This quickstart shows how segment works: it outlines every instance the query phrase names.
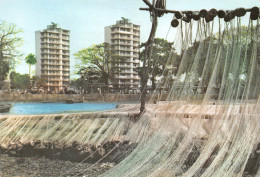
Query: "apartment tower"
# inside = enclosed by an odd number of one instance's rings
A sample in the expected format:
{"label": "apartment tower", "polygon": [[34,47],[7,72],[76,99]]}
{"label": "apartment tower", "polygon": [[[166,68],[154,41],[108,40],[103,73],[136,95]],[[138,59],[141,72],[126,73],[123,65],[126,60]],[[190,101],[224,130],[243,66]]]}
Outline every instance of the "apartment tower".
{"label": "apartment tower", "polygon": [[70,31],[60,28],[57,24],[53,23],[47,26],[47,28],[42,31],[35,31],[36,53],[36,57],[37,61],[36,66],[36,75],[42,78],[44,82],[44,90],[49,91],[53,93],[57,93],[62,90],[63,90],[69,86],[70,78]]}
{"label": "apartment tower", "polygon": [[122,20],[117,21],[115,25],[105,27],[105,42],[109,44],[113,47],[113,51],[115,51],[115,54],[119,56],[124,58],[123,60],[118,67],[120,72],[119,73],[115,78],[117,84],[119,88],[135,88],[139,87],[140,79],[137,70],[140,64],[139,55],[140,33],[140,26],[132,23],[129,19],[122,18]]}

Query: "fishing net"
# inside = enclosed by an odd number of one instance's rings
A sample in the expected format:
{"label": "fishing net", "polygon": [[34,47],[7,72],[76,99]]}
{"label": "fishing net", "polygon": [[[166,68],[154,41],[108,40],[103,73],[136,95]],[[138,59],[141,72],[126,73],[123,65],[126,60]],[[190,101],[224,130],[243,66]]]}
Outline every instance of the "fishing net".
{"label": "fishing net", "polygon": [[[27,145],[39,150],[41,146],[47,147],[51,150],[69,146],[77,148],[82,162],[92,159],[94,164],[107,160],[115,162],[115,166],[103,174],[103,176],[119,177],[126,176],[226,176],[260,176],[260,140],[259,136],[260,130],[259,118],[260,114],[260,105],[259,101],[260,85],[259,75],[260,69],[260,43],[259,20],[253,21],[249,20],[248,25],[243,26],[240,17],[228,22],[216,19],[208,23],[203,19],[189,23],[181,22],[176,32],[174,44],[161,79],[156,89],[147,105],[144,114],[136,121],[139,105],[123,105],[115,110],[99,113],[66,114],[60,115],[5,116],[0,117],[0,147],[17,149]],[[92,151],[87,151],[85,144],[91,144]],[[77,169],[83,174],[87,174],[87,169]]]}

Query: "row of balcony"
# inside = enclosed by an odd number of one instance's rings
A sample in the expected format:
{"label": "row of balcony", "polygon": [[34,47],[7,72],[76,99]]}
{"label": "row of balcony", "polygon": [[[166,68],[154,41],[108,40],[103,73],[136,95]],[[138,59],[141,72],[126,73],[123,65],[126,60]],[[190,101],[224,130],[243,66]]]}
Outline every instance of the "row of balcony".
{"label": "row of balcony", "polygon": [[70,74],[60,73],[56,73],[58,72],[54,73],[44,73],[43,71],[42,76],[70,76]]}
{"label": "row of balcony", "polygon": [[55,60],[59,61],[64,60],[65,61],[69,61],[69,58],[65,58],[53,57],[43,57],[40,59],[45,60]]}
{"label": "row of balcony", "polygon": [[70,81],[70,79],[68,78],[47,78],[48,81]]}
{"label": "row of balcony", "polygon": [[120,71],[120,75],[125,74],[139,74],[137,72],[133,71]]}
{"label": "row of balcony", "polygon": [[52,69],[63,67],[61,69],[65,70],[65,71],[70,69],[68,65],[67,67],[68,64],[64,65],[66,64],[62,64],[58,63],[60,64],[54,63],[48,63],[46,62],[41,64],[43,70],[44,69]]}
{"label": "row of balcony", "polygon": [[112,41],[112,45],[125,45],[130,46],[139,47],[139,41],[137,42],[131,42],[133,41],[126,42],[120,41],[117,39],[111,39]]}
{"label": "row of balcony", "polygon": [[129,37],[122,37],[118,36],[114,36],[110,38],[113,40],[114,39],[120,39],[129,40],[133,40],[133,38]]}
{"label": "row of balcony", "polygon": [[46,86],[51,87],[60,87],[67,86],[65,84],[51,83],[47,83]]}
{"label": "row of balcony", "polygon": [[119,30],[115,30],[110,33],[112,34],[125,34],[129,35],[140,36],[140,33],[136,32],[126,31]]}
{"label": "row of balcony", "polygon": [[46,34],[42,35],[41,36],[42,39],[46,38],[50,38],[57,39],[69,40],[69,36],[65,36],[53,35],[44,35]]}
{"label": "row of balcony", "polygon": [[118,25],[114,25],[113,24],[112,29],[116,29],[120,28],[125,29],[123,28],[127,29],[131,29],[140,30],[140,26],[135,25],[123,24],[116,24]]}
{"label": "row of balcony", "polygon": [[48,41],[47,42],[49,41],[50,42],[62,42],[69,43],[69,38],[65,38],[55,37],[41,37],[41,41],[44,42]]}
{"label": "row of balcony", "polygon": [[[123,66],[121,67],[127,66],[132,67],[130,66],[132,65],[127,65],[128,64],[126,63],[132,64],[130,63],[139,64],[140,62],[141,61],[131,60],[126,60],[120,63],[122,64],[122,65],[118,67],[120,67]],[[126,64],[126,65],[125,65],[123,64]]]}
{"label": "row of balcony", "polygon": [[131,46],[129,46],[120,44],[120,46],[114,46],[113,49],[117,50],[130,51],[139,52],[139,48],[132,47],[134,48],[133,50]]}
{"label": "row of balcony", "polygon": [[67,52],[59,51],[61,52],[53,51],[47,51],[45,50],[40,52],[43,54],[51,54],[64,55],[69,55],[69,53]]}
{"label": "row of balcony", "polygon": [[132,66],[130,65],[120,65],[117,67],[122,68],[132,68]]}
{"label": "row of balcony", "polygon": [[134,77],[128,76],[115,76],[115,78],[120,79],[128,79],[132,80],[130,79],[134,80],[138,80],[141,79],[137,76],[132,76]]}
{"label": "row of balcony", "polygon": [[129,54],[117,53],[116,55],[123,57],[133,57],[138,58],[140,56],[136,54]]}
{"label": "row of balcony", "polygon": [[47,67],[42,67],[41,70],[53,70],[66,71],[70,71],[70,69],[60,68],[51,67],[45,68]]}
{"label": "row of balcony", "polygon": [[60,29],[56,30],[51,29],[47,29],[43,31],[42,30],[41,34],[51,33],[56,34],[60,34],[61,33],[65,35],[69,35],[70,34],[69,30],[64,30]]}
{"label": "row of balcony", "polygon": [[137,86],[141,83],[137,82],[119,82],[120,85],[135,85]]}
{"label": "row of balcony", "polygon": [[140,41],[140,38],[136,37],[128,37],[116,35],[112,36],[111,35],[111,39],[122,39],[127,40]]}
{"label": "row of balcony", "polygon": [[42,43],[40,44],[58,44],[62,45],[69,46],[69,42],[53,41],[50,41],[44,40],[40,42]]}
{"label": "row of balcony", "polygon": [[43,62],[40,64],[45,65],[51,65],[64,66],[70,66],[70,64],[68,63],[52,62]]}
{"label": "row of balcony", "polygon": [[50,49],[63,50],[67,51],[71,49],[68,47],[52,46],[47,46],[43,45],[42,44],[41,49]]}

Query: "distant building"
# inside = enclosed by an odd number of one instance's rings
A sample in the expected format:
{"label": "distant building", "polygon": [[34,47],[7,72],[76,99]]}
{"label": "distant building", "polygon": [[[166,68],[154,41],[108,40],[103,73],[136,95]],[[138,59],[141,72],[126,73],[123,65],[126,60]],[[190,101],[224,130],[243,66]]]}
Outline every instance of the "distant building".
{"label": "distant building", "polygon": [[44,89],[45,91],[58,92],[69,86],[70,78],[70,31],[61,28],[56,24],[52,22],[52,25],[48,25],[47,28],[42,31],[35,31],[36,55],[37,62],[36,65],[36,76],[39,76],[45,80]]}
{"label": "distant building", "polygon": [[140,33],[140,26],[135,24],[131,23],[129,19],[122,18],[122,20],[118,21],[117,21],[115,25],[105,27],[105,42],[111,44],[115,53],[115,54],[119,56],[124,58],[124,61],[120,63],[119,67],[120,71],[121,72],[117,75],[115,79],[117,84],[119,88],[134,88],[139,87],[140,83],[140,79],[137,70],[140,64],[139,55]]}

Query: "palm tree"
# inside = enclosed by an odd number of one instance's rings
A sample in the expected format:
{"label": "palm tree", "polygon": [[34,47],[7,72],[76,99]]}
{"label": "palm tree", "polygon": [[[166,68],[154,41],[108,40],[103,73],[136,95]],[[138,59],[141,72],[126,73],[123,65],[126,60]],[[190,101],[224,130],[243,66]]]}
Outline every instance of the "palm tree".
{"label": "palm tree", "polygon": [[25,60],[28,65],[29,63],[29,75],[31,79],[31,65],[35,65],[36,63],[37,62],[34,54],[30,53],[30,54],[26,56]]}

